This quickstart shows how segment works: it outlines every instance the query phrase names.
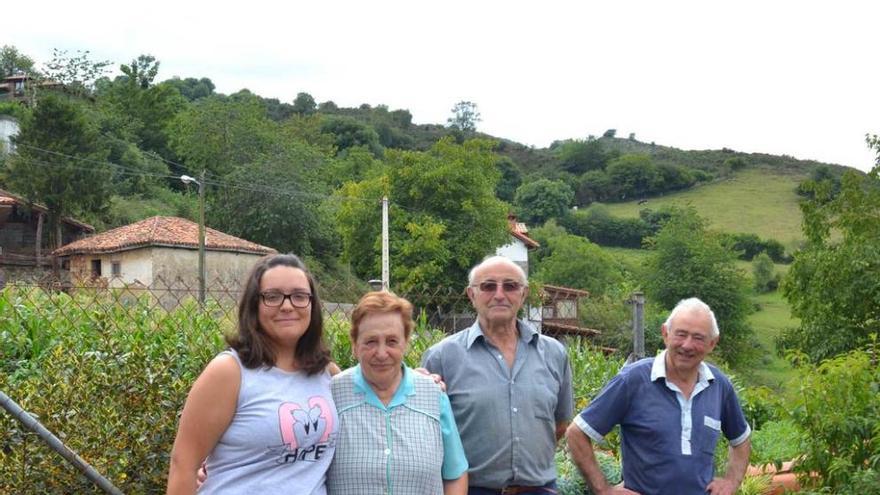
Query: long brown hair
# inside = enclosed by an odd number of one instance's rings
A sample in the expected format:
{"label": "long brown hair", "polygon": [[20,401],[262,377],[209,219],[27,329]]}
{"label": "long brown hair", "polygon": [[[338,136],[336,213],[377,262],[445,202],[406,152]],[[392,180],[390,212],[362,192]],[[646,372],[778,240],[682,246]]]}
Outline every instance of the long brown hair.
{"label": "long brown hair", "polygon": [[268,338],[259,323],[260,286],[261,280],[266,271],[277,266],[285,266],[300,269],[306,276],[312,296],[309,326],[297,343],[294,357],[298,367],[309,374],[317,373],[323,371],[330,361],[330,354],[323,337],[323,314],[317,287],[313,277],[299,257],[292,254],[275,254],[261,258],[250,271],[239,304],[237,334],[227,337],[228,344],[237,351],[242,362],[247,368],[268,367],[275,365],[276,357]]}

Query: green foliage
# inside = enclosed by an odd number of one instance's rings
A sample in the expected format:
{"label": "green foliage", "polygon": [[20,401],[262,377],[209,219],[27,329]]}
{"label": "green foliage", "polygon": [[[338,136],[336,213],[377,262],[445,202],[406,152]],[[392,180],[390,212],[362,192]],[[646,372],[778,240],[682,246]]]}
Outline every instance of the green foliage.
{"label": "green foliage", "polygon": [[[575,465],[567,448],[557,449],[555,461],[558,473],[557,487],[559,495],[592,495],[593,493],[586,484]],[[611,453],[601,450],[596,450],[596,459],[605,478],[613,485],[620,483],[622,479],[622,470],[621,461]]]}
{"label": "green foliage", "polygon": [[880,367],[877,362],[880,357],[880,345],[875,335],[867,350],[860,350],[823,361],[817,366],[804,354],[797,355],[795,359],[800,365],[799,389],[792,413],[793,420],[804,432],[801,445],[801,455],[794,469],[803,475],[802,481],[812,481],[806,475],[816,473],[816,484],[829,488],[835,493],[878,493],[876,484],[869,492],[854,490],[855,485],[862,486],[866,479],[876,479],[876,474],[880,469]]}
{"label": "green foliage", "polygon": [[494,143],[475,139],[458,146],[447,139],[439,141],[428,152],[390,151],[386,153],[386,167],[384,172],[361,182],[345,184],[338,193],[337,224],[343,239],[343,256],[357,275],[366,278],[375,278],[380,271],[381,212],[379,201],[386,193],[390,199],[391,279],[400,294],[415,289],[438,287],[460,287],[466,279],[468,269],[495,248],[505,243],[507,238],[506,205],[496,198],[494,192],[499,173],[495,165],[497,158],[491,151]]}
{"label": "green foliage", "polygon": [[669,219],[649,243],[654,252],[647,262],[648,273],[645,283],[646,295],[652,300],[671,310],[679,300],[692,296],[699,297],[713,309],[721,331],[721,339],[716,351],[731,364],[740,364],[748,358],[747,351],[751,348],[752,330],[746,319],[752,308],[748,298],[748,290],[745,277],[734,264],[735,254],[723,243],[720,234],[707,229],[705,220],[699,217],[693,209],[683,209]]}
{"label": "green foliage", "polygon": [[307,115],[314,113],[317,109],[317,105],[313,97],[309,93],[299,92],[293,102],[293,111],[298,114]]}
{"label": "green foliage", "polygon": [[[103,81],[98,84],[97,92],[100,113],[95,119],[101,123],[103,133],[138,144],[141,150],[151,151],[164,158],[170,159],[175,157],[169,148],[167,128],[178,113],[183,110],[186,101],[172,85],[163,83],[154,86],[153,81],[159,69],[159,62],[149,55],[141,55],[128,65],[121,65],[120,69],[123,74],[112,81]],[[110,156],[113,162],[118,163],[119,156]]]}
{"label": "green foliage", "polygon": [[223,232],[275,248],[281,252],[288,252],[317,257],[323,262],[328,262],[339,254],[339,245],[329,212],[322,205],[324,199],[331,191],[317,179],[329,158],[318,150],[304,143],[292,142],[286,144],[285,149],[272,156],[261,156],[247,166],[237,168],[224,179],[235,184],[248,184],[248,187],[220,188],[214,193],[207,214],[207,223]]}
{"label": "green foliage", "polygon": [[516,205],[518,217],[527,223],[540,224],[551,218],[558,218],[563,217],[574,200],[574,194],[571,188],[563,181],[553,181],[546,179],[539,179],[535,181],[526,182],[517,188],[514,201]]}
{"label": "green foliage", "polygon": [[585,206],[597,201],[608,199],[614,190],[611,179],[605,171],[601,170],[592,170],[583,174],[577,181],[576,202],[579,206]]}
{"label": "green foliage", "polygon": [[191,102],[203,98],[210,96],[214,94],[215,86],[211,79],[204,77],[197,79],[192,77],[188,77],[184,79],[175,76],[171,79],[162,82],[162,84],[175,88],[187,100]]}
{"label": "green foliage", "polygon": [[867,177],[850,171],[843,176],[839,194],[832,199],[831,185],[827,181],[813,184],[810,189],[816,197],[803,203],[804,223],[804,234],[808,241],[806,247],[797,253],[783,285],[783,291],[792,308],[792,313],[802,321],[800,327],[786,332],[781,341],[782,346],[802,350],[815,362],[863,346],[871,333],[880,333],[880,252],[877,248],[877,240],[880,236],[880,189],[879,168],[875,168]]}
{"label": "green foliage", "polygon": [[[39,420],[125,493],[157,493],[164,490],[169,454],[177,426],[177,415],[194,380],[208,360],[223,347],[221,329],[229,322],[199,311],[194,303],[166,313],[147,297],[123,301],[88,293],[48,295],[40,290],[8,289],[0,294],[0,388]],[[7,415],[0,415],[0,427],[5,433],[0,440],[0,493],[97,493],[97,489]]]}
{"label": "green foliage", "polygon": [[593,204],[587,209],[570,212],[561,219],[561,223],[573,234],[585,237],[591,241],[603,246],[611,246],[635,248],[641,247],[643,238],[656,232],[651,230],[649,225],[640,218],[619,218],[612,216],[606,206],[601,204]]}
{"label": "green foliage", "polygon": [[619,156],[619,152],[606,150],[601,141],[594,139],[586,140],[569,140],[562,143],[555,151],[557,157],[563,170],[575,175],[581,175],[587,172],[592,171],[604,170],[606,165],[610,160]]}
{"label": "green foliage", "polygon": [[454,105],[451,111],[454,115],[447,120],[448,126],[462,132],[476,132],[477,123],[481,121],[481,117],[476,103],[468,101],[460,101]]}
{"label": "green foliage", "polygon": [[787,263],[792,260],[785,255],[785,248],[780,242],[774,239],[761,239],[757,234],[736,233],[734,234],[728,234],[732,249],[740,253],[738,257],[742,260],[752,260],[761,253],[766,253],[772,261],[780,263]]}
{"label": "green foliage", "polygon": [[110,196],[110,166],[106,163],[107,149],[102,147],[96,128],[87,118],[81,104],[62,96],[49,93],[42,97],[31,118],[23,121],[16,141],[17,153],[7,160],[6,182],[10,188],[32,201],[44,204],[48,210],[48,223],[51,246],[60,246],[60,221],[63,216],[71,216],[87,211],[99,211],[105,208]]}
{"label": "green foliage", "polygon": [[547,248],[547,254],[539,261],[534,275],[535,279],[545,283],[580,289],[600,294],[620,283],[622,279],[621,269],[618,263],[597,245],[584,238],[568,234],[563,234],[541,241]]}
{"label": "green foliage", "polygon": [[265,109],[259,98],[249,93],[240,93],[229,97],[215,95],[200,99],[177,114],[168,127],[169,144],[174,153],[185,160],[187,166],[192,170],[205,170],[220,177],[242,165],[253,161],[260,155],[271,154],[278,139],[276,124],[267,118]]}
{"label": "green foliage", "polygon": [[335,136],[335,146],[339,152],[355,147],[362,147],[369,150],[374,156],[379,157],[383,154],[383,149],[379,141],[379,137],[374,128],[368,124],[359,121],[351,117],[341,116],[326,117],[322,122],[321,127],[321,132]]}
{"label": "green foliage", "polygon": [[763,465],[770,464],[779,465],[797,458],[800,454],[800,445],[805,439],[804,433],[791,419],[783,419],[765,423],[758,429],[754,431],[750,438],[752,448],[749,462],[754,465]]}
{"label": "green foliage", "polygon": [[652,162],[649,155],[632,155],[624,155],[611,161],[608,165],[606,171],[612,184],[615,188],[614,197],[618,199],[625,199],[629,197],[642,197],[654,191],[663,180],[657,168]]}
{"label": "green foliage", "polygon": [[46,80],[62,84],[68,93],[79,96],[83,96],[91,94],[94,88],[95,81],[100,78],[110,64],[109,61],[92,61],[89,55],[90,51],[77,51],[77,55],[69,55],[66,50],[53,49],[53,58],[44,66],[43,75]]}
{"label": "green foliage", "polygon": [[753,284],[754,289],[758,292],[768,292],[776,289],[780,279],[779,274],[775,273],[775,266],[769,256],[764,252],[755,257],[752,264]]}
{"label": "green foliage", "polygon": [[34,60],[22,53],[13,45],[4,45],[0,50],[0,79],[13,75],[19,72],[28,73],[32,71],[34,67]]}
{"label": "green foliage", "polygon": [[496,186],[496,196],[505,202],[512,203],[514,199],[517,188],[522,184],[522,176],[516,164],[509,158],[505,157],[500,157],[496,164],[501,176]]}

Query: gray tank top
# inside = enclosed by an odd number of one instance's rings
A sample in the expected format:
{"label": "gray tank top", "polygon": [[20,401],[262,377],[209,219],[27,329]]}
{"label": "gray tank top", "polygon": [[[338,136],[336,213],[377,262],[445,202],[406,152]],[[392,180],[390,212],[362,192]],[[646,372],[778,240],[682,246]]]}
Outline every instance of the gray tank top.
{"label": "gray tank top", "polygon": [[243,366],[235,350],[222,353],[233,355],[241,368],[241,383],[235,414],[231,423],[207,459],[208,478],[199,490],[199,494],[231,494],[235,495],[286,494],[325,495],[326,474],[334,455],[338,424],[337,412],[330,391],[330,375],[324,372],[309,376],[304,372],[288,372],[275,367],[250,369]]}

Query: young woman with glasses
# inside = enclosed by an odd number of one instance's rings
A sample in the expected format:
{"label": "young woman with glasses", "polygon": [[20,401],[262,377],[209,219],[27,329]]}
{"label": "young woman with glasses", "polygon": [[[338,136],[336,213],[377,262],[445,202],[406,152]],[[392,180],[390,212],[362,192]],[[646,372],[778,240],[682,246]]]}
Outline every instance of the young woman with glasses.
{"label": "young woman with glasses", "polygon": [[[271,255],[260,260],[251,271],[239,304],[238,333],[227,340],[231,349],[223,352],[208,364],[191,389],[182,413],[172,453],[167,492],[173,494],[213,493],[248,494],[290,493],[324,495],[326,474],[334,454],[338,424],[337,412],[330,391],[330,374],[339,371],[331,362],[323,337],[321,305],[313,278],[299,258],[293,255]],[[197,489],[197,472],[204,459],[209,478]]]}

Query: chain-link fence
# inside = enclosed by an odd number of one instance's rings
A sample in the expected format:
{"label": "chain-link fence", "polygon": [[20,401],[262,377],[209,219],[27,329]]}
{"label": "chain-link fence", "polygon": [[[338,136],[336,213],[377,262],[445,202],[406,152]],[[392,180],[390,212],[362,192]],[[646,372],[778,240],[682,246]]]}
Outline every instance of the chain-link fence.
{"label": "chain-link fence", "polygon": [[[235,330],[240,283],[208,285],[204,307],[198,303],[198,286],[182,280],[155,279],[151,285],[121,283],[113,278],[75,281],[44,278],[27,281],[8,281],[0,293],[0,390],[17,402],[84,459],[126,493],[162,493],[178,416],[190,387],[207,362],[226,346],[223,335]],[[37,437],[5,413],[0,415],[0,493],[98,493],[98,489]],[[414,303],[417,326],[406,359],[409,365],[417,364],[422,352],[449,332],[469,326],[475,319],[470,302],[462,289],[437,288],[417,293],[400,294]],[[348,336],[350,313],[366,287],[341,284],[319,287],[325,316],[325,334],[334,360],[344,368],[354,364]]]}

